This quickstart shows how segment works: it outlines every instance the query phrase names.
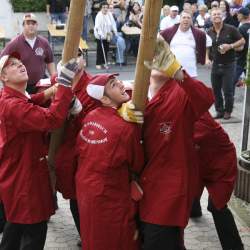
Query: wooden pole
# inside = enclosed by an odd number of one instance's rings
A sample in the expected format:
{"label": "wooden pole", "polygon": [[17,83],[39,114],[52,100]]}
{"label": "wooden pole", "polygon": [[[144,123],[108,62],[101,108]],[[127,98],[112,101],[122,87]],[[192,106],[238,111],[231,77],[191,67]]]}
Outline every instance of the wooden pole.
{"label": "wooden pole", "polygon": [[[76,58],[77,56],[80,40],[81,33],[82,33],[84,13],[85,11],[85,6],[86,0],[71,0],[67,24],[67,28],[62,57],[62,65],[68,61],[73,58]],[[58,149],[62,142],[65,129],[66,125],[65,121],[64,124],[61,128],[54,130],[51,134],[49,149],[48,156],[48,162],[50,170],[51,183],[53,191],[55,191],[55,178],[54,174],[55,164],[55,156]]]}
{"label": "wooden pole", "polygon": [[157,33],[159,25],[161,8],[162,8],[162,0],[145,0],[145,6],[143,20],[142,30],[140,39],[139,48],[136,66],[134,89],[132,96],[132,100],[138,110],[144,111],[146,101],[147,97],[149,84],[150,76],[151,71],[144,66],[144,61],[151,61],[153,60],[156,42]]}
{"label": "wooden pole", "polygon": [[83,21],[85,9],[86,0],[71,0],[70,2],[69,17],[68,15],[67,30],[64,45],[62,59],[62,63],[64,63],[68,61],[72,58],[76,58],[77,56],[80,41],[80,37],[82,32],[83,26]]}

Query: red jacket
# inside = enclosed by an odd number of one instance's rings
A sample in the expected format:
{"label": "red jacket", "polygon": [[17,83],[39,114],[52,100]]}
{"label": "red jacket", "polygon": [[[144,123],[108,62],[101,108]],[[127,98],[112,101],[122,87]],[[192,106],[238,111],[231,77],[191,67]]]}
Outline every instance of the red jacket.
{"label": "red jacket", "polygon": [[59,148],[55,158],[56,164],[56,174],[57,178],[56,187],[58,191],[62,193],[63,197],[66,199],[76,199],[75,188],[75,180],[76,166],[77,168],[75,145],[77,136],[81,128],[81,124],[82,120],[87,113],[91,110],[95,108],[101,104],[90,97],[89,97],[86,91],[86,87],[90,80],[91,80],[92,76],[85,72],[84,72],[78,83],[74,89],[74,93],[79,100],[83,106],[82,112],[76,117],[72,117],[66,121],[66,129],[64,133],[65,136],[62,144]]}
{"label": "red jacket", "polygon": [[125,121],[118,115],[116,109],[101,107],[92,111],[85,117],[83,126],[78,137],[78,147],[79,151],[78,166],[76,177],[76,185],[77,199],[79,211],[81,234],[85,250],[138,250],[138,242],[133,240],[136,227],[134,219],[135,213],[135,205],[130,196],[129,169],[138,174],[143,166],[143,150],[140,141],[140,130],[136,125]]}
{"label": "red jacket", "polygon": [[54,212],[52,193],[46,159],[47,147],[44,136],[44,132],[54,129],[60,126],[65,118],[68,111],[69,104],[72,98],[72,89],[61,86],[58,89],[55,99],[48,110],[36,105],[24,95],[9,87],[4,87],[0,101],[0,160],[1,164],[0,171],[0,195],[4,205],[7,219],[7,221],[14,223],[28,224],[37,223],[47,220]]}
{"label": "red jacket", "polygon": [[141,184],[144,191],[144,196],[140,203],[140,215],[142,220],[149,223],[161,225],[185,227],[188,221],[190,208],[198,180],[198,169],[196,167],[196,157],[193,142],[193,131],[194,123],[212,104],[214,99],[211,89],[207,87],[197,80],[187,77],[184,82],[179,84],[174,80],[169,80],[165,84],[147,105],[145,113],[144,132],[144,142],[146,161],[146,166],[141,177]]}
{"label": "red jacket", "polygon": [[235,148],[233,144],[227,134],[223,129],[211,116],[207,111],[195,124],[195,129],[194,138],[195,144],[199,147],[196,147],[199,160],[200,180],[201,180],[200,187],[200,191],[202,191],[204,186],[206,186],[213,203],[218,210],[224,207],[230,199],[231,195],[233,191],[237,175],[237,158]]}

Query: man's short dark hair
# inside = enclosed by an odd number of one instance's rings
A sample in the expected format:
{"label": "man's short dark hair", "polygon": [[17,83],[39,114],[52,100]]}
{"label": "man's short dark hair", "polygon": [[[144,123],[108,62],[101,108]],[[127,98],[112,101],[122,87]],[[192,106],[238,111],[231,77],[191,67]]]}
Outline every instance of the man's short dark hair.
{"label": "man's short dark hair", "polygon": [[101,1],[100,8],[102,8],[104,6],[109,6],[108,2],[104,1],[102,3]]}

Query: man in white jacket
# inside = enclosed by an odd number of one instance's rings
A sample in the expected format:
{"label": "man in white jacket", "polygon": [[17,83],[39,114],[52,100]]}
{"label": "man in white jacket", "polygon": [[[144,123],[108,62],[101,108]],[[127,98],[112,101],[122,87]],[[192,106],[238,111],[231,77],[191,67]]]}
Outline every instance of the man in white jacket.
{"label": "man in white jacket", "polygon": [[103,2],[101,5],[101,9],[98,13],[95,20],[94,33],[97,43],[96,69],[100,69],[104,66],[108,67],[107,66],[107,53],[109,49],[109,46],[110,42],[115,42],[117,46],[118,54],[117,58],[116,58],[118,63],[122,63],[125,61],[122,61],[125,48],[125,44],[124,39],[120,36],[118,35],[117,30],[116,23],[112,14],[109,10],[109,6],[107,2]]}

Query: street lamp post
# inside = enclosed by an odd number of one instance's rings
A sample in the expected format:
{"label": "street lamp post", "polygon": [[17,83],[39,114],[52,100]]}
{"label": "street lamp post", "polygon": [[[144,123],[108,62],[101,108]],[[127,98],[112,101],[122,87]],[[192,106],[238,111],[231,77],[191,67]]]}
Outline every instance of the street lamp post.
{"label": "street lamp post", "polygon": [[249,37],[248,49],[247,58],[247,66],[245,82],[245,93],[243,111],[242,131],[241,138],[242,138],[241,151],[239,158],[238,171],[237,181],[235,186],[235,190],[234,192],[235,196],[245,201],[250,202],[250,150],[248,150],[249,125],[250,123],[250,30],[248,31]]}

